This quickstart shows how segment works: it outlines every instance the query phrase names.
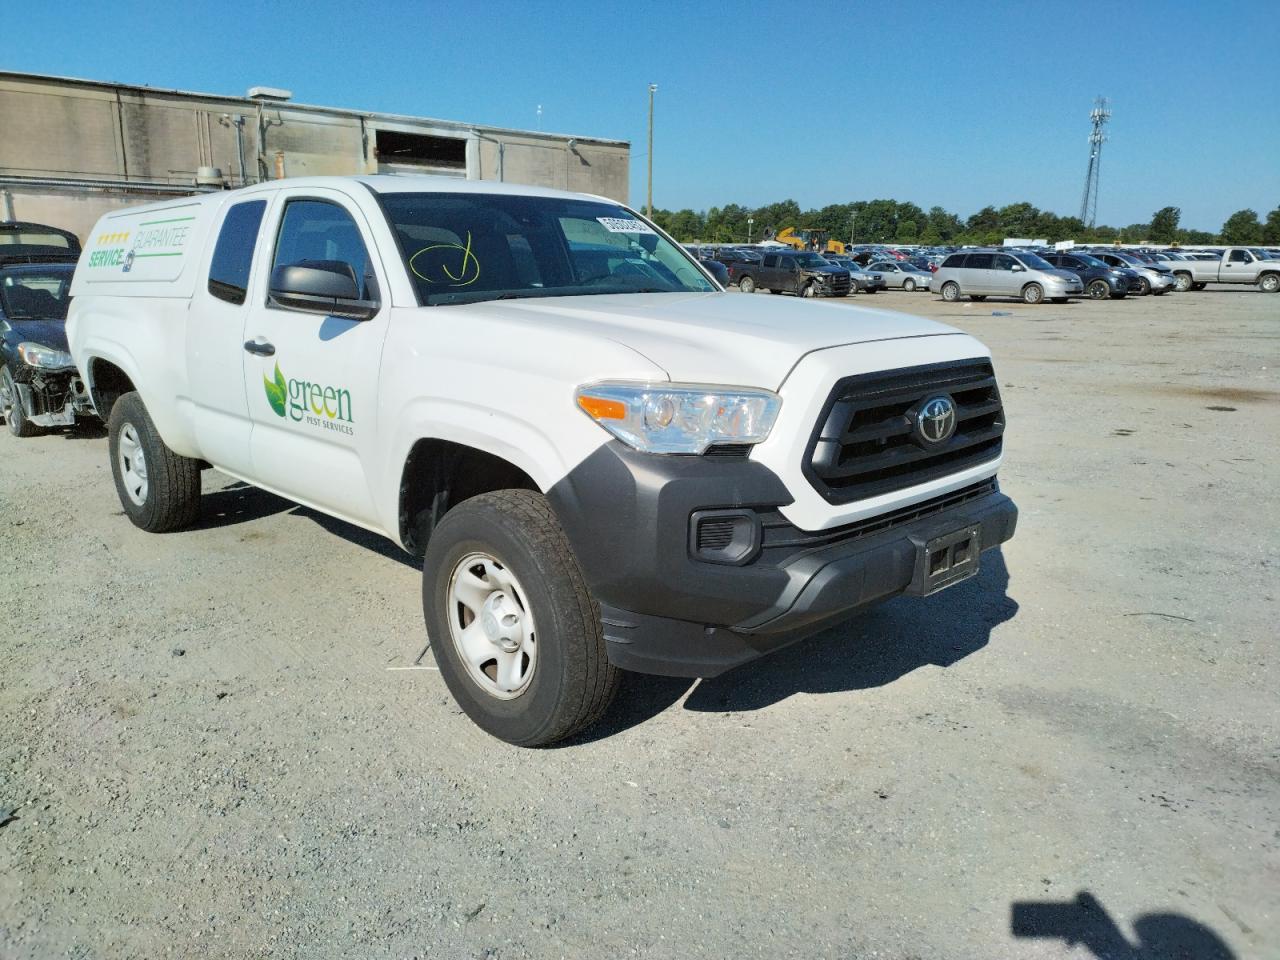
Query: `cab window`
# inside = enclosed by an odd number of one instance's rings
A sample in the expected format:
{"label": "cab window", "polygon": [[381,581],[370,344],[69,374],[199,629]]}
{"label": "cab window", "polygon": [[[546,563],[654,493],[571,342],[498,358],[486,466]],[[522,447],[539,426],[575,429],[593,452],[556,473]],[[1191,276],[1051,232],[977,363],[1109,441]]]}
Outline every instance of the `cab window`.
{"label": "cab window", "polygon": [[1252,259],[1247,251],[1238,249],[1231,252],[1230,259],[1231,262],[1237,262],[1246,263],[1251,262]]}
{"label": "cab window", "polygon": [[292,199],[287,202],[279,231],[272,267],[291,265],[312,261],[346,264],[357,283],[361,299],[374,299],[370,291],[372,276],[366,247],[354,220],[346,210],[336,203],[313,199]]}
{"label": "cab window", "polygon": [[266,206],[266,200],[254,200],[235,204],[228,209],[218,236],[210,267],[207,287],[210,294],[229,303],[240,305],[245,302],[249,277],[259,229]]}

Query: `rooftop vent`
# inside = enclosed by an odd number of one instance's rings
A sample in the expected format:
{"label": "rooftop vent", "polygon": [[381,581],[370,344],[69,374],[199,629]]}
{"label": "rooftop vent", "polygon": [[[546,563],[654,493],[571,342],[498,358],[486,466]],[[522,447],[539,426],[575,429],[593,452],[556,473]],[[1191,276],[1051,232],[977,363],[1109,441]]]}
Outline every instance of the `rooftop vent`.
{"label": "rooftop vent", "polygon": [[288,101],[292,99],[292,92],[281,88],[276,88],[264,86],[256,86],[249,89],[246,96],[251,99],[267,101]]}

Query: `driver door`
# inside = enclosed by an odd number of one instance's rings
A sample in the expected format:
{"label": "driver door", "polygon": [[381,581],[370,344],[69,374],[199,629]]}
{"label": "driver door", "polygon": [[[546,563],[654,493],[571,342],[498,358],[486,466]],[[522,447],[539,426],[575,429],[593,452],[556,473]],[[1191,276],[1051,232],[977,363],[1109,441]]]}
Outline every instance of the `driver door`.
{"label": "driver door", "polygon": [[390,289],[363,213],[348,195],[333,189],[293,188],[277,193],[265,233],[261,285],[245,323],[243,362],[251,425],[250,452],[253,479],[268,488],[366,525],[377,525],[368,467],[373,464],[378,422],[378,386],[381,356],[391,309],[384,302],[369,320],[354,320],[280,304],[269,297],[271,277],[278,267],[322,263],[329,269],[348,267],[367,300],[378,300],[378,291]]}

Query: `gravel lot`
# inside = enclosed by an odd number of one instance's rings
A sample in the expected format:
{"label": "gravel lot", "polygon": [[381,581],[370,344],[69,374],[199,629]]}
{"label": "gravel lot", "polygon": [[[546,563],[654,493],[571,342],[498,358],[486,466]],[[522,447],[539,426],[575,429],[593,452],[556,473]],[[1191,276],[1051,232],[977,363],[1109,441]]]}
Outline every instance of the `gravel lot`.
{"label": "gravel lot", "polygon": [[1276,662],[1280,544],[1280,296],[1215,287],[1201,292],[1098,305],[945,304],[929,293],[864,295],[853,302],[932,315],[978,335],[993,348],[1011,422],[1002,484],[1022,508],[1018,536],[973,581],[924,601],[892,601],[838,630],[703,684],[632,676],[602,727],[556,750],[522,751],[486,737],[457,711],[434,670],[410,669],[424,647],[418,570],[390,543],[208,472],[201,529],[157,538],[135,530],[120,513],[101,431],[85,429],[24,441],[0,434],[0,957],[297,957],[998,958],[1265,958],[1280,951],[1280,714]]}

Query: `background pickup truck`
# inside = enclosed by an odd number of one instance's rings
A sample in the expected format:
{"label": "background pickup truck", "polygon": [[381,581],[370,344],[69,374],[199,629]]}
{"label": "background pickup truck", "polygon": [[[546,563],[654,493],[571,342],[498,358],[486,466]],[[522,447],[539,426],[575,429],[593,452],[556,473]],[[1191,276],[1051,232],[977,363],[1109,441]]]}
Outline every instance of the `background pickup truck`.
{"label": "background pickup truck", "polygon": [[759,264],[744,263],[731,265],[731,280],[737,283],[742,292],[751,293],[760,288],[775,293],[789,292],[801,297],[824,296],[847,296],[851,290],[851,279],[848,271],[834,266],[816,253],[804,252],[766,253]]}
{"label": "background pickup truck", "polygon": [[1207,283],[1233,283],[1257,285],[1261,291],[1273,293],[1280,290],[1280,260],[1267,259],[1264,254],[1242,247],[1226,248],[1220,261],[1209,260],[1205,261],[1195,260],[1173,261],[1169,264],[1174,275],[1177,290],[1181,292],[1203,289]]}

